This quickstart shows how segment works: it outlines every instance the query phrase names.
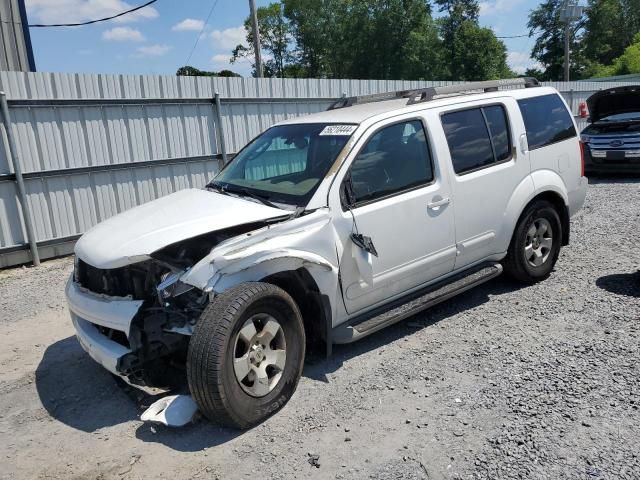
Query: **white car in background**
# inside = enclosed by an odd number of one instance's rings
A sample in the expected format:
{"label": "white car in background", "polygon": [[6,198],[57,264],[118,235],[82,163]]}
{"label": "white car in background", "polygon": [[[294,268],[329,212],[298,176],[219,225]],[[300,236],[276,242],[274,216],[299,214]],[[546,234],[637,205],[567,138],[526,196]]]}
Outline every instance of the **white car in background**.
{"label": "white car in background", "polygon": [[87,232],[77,243],[75,271],[65,290],[78,338],[85,350],[108,370],[138,384],[162,384],[170,364],[185,364],[190,392],[203,414],[218,423],[243,428],[254,426],[285,405],[296,389],[307,348],[321,344],[329,354],[333,343],[350,343],[499,275],[503,270],[525,284],[543,280],[551,273],[562,246],[569,243],[570,217],[582,207],[586,192],[580,144],[573,118],[556,89],[540,87],[535,79],[514,79],[341,99],[327,111],[278,123],[251,141],[203,190],[183,190],[113,217]]}

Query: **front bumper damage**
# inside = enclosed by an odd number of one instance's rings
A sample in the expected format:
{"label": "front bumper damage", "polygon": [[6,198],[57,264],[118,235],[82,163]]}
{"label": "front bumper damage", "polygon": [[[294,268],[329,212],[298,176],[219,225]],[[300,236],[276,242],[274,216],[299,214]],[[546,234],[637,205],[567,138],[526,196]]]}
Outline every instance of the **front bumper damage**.
{"label": "front bumper damage", "polygon": [[122,334],[128,339],[130,335],[132,323],[144,301],[140,300],[132,300],[124,298],[107,298],[87,291],[75,283],[72,276],[68,281],[66,288],[66,297],[78,340],[84,350],[97,362],[112,373],[119,375],[125,375],[130,372],[123,371],[122,360],[132,353],[132,349],[110,338],[98,329],[103,327]]}

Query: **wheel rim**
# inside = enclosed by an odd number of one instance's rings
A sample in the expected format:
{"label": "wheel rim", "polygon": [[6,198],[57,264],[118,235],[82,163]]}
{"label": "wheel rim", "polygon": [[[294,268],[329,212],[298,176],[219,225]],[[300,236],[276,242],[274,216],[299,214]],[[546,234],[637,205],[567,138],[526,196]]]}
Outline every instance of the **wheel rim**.
{"label": "wheel rim", "polygon": [[549,257],[553,246],[553,231],[550,222],[542,217],[533,222],[527,232],[524,251],[525,258],[529,264],[534,267],[538,267],[544,264]]}
{"label": "wheel rim", "polygon": [[233,362],[234,372],[240,386],[245,392],[254,397],[263,397],[273,390],[281,379],[286,363],[286,343],[283,328],[275,318],[267,314],[255,314],[246,321],[236,336]]}

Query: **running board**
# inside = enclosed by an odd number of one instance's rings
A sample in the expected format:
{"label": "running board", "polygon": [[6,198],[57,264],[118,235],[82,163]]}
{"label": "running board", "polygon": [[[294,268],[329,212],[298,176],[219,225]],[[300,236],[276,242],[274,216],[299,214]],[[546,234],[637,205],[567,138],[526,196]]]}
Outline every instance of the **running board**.
{"label": "running board", "polygon": [[348,322],[333,329],[332,336],[333,343],[338,344],[351,343],[420,312],[428,308],[453,297],[500,275],[503,269],[499,263],[486,263],[460,273],[412,294],[359,316]]}

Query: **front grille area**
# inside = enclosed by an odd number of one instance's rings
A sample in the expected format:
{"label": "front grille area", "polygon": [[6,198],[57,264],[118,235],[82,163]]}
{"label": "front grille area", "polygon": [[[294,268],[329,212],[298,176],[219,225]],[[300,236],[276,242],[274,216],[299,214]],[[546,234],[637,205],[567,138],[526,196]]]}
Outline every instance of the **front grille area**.
{"label": "front grille area", "polygon": [[115,269],[98,269],[79,259],[76,265],[75,279],[80,285],[90,291],[99,294],[116,297],[125,297],[130,296],[135,300],[143,300],[156,296],[156,286],[160,283],[162,275],[166,270],[151,261],[147,261]]}
{"label": "front grille area", "polygon": [[611,134],[605,135],[603,134],[590,136],[589,143],[589,147],[594,157],[606,157],[606,152],[611,151],[621,151],[626,153],[626,157],[636,157],[638,156],[637,152],[640,152],[640,134],[613,135]]}

